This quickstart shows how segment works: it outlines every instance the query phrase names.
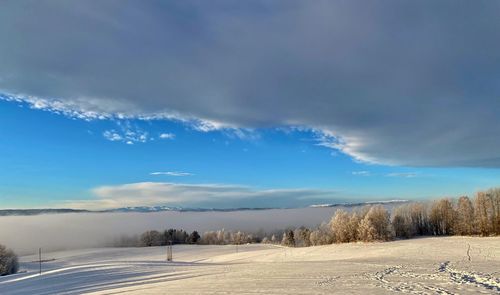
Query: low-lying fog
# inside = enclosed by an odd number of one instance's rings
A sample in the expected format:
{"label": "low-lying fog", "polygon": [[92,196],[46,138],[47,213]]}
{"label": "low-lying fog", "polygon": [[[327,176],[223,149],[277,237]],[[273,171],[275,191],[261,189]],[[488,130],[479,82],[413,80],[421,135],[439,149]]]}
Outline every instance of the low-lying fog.
{"label": "low-lying fog", "polygon": [[151,229],[162,230],[170,228],[177,228],[189,231],[196,230],[200,232],[220,229],[250,231],[283,229],[289,227],[308,226],[312,227],[330,219],[337,208],[331,208],[274,209],[255,211],[211,212],[173,212],[169,211],[152,213],[81,213],[55,214],[28,216],[8,216],[0,217],[0,244],[3,244],[21,254],[36,252],[40,246],[47,250],[94,247],[108,245],[114,240],[125,235],[135,235]]}

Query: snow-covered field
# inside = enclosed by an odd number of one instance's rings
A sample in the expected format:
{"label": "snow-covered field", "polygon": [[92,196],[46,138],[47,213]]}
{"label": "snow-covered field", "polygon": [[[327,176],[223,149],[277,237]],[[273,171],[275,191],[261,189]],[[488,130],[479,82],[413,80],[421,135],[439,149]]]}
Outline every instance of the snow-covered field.
{"label": "snow-covered field", "polygon": [[[165,247],[143,248],[105,248],[45,253],[43,259],[52,261],[43,263],[44,273],[39,277],[35,255],[21,257],[21,273],[0,278],[0,294],[78,294],[82,293],[111,294],[125,293],[136,294],[338,294],[388,294],[396,293],[419,294],[500,294],[500,238],[447,237],[443,238],[425,238],[383,243],[363,243],[334,245],[303,248],[286,248],[268,245],[218,246],[174,246],[174,262],[165,262],[166,251]],[[470,244],[470,261],[466,254]]]}

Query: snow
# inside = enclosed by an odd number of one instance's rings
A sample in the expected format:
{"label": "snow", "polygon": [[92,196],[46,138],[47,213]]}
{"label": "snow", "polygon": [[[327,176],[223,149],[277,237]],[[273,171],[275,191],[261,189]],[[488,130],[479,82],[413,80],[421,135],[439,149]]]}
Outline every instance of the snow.
{"label": "snow", "polygon": [[[138,248],[102,248],[44,253],[43,274],[38,276],[37,255],[21,256],[21,273],[10,276],[0,277],[0,294],[79,294],[83,293],[104,294],[256,294],[397,294],[500,294],[500,237],[483,238],[475,237],[443,237],[439,238],[425,238],[379,243],[357,243],[298,248],[288,248],[270,245],[204,246],[176,245],[173,250],[174,262],[166,262],[166,247]],[[470,245],[471,261],[467,256],[467,250]]]}

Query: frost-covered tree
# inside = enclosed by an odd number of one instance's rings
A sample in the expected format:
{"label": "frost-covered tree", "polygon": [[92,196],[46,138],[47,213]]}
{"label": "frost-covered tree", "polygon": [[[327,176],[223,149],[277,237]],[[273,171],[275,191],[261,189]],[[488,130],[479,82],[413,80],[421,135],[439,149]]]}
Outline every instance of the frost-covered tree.
{"label": "frost-covered tree", "polygon": [[17,272],[19,267],[18,264],[18,259],[16,254],[11,250],[0,244],[0,276],[2,276],[16,273]]}
{"label": "frost-covered tree", "polygon": [[206,231],[208,232],[204,232],[200,240],[201,245],[202,244],[211,245],[219,244],[217,232],[211,231]]}
{"label": "frost-covered tree", "polygon": [[294,234],[296,245],[296,246],[301,247],[307,247],[311,246],[310,236],[311,232],[309,228],[304,227],[300,227],[295,230]]}
{"label": "frost-covered tree", "polygon": [[365,217],[361,221],[358,228],[358,236],[361,241],[370,242],[376,240],[378,236],[376,230],[374,226],[369,218]]}
{"label": "frost-covered tree", "polygon": [[350,241],[355,241],[359,240],[358,231],[359,226],[361,221],[364,217],[365,214],[354,211],[355,212],[352,212],[349,218],[348,226],[349,238]]}
{"label": "frost-covered tree", "polygon": [[221,230],[217,231],[217,235],[216,240],[217,238],[217,244],[222,245],[227,244],[226,233],[224,229]]}
{"label": "frost-covered tree", "polygon": [[282,245],[290,247],[294,247],[295,246],[295,242],[294,231],[292,230],[288,230],[284,232],[282,240]]}
{"label": "frost-covered tree", "polygon": [[233,244],[237,245],[244,244],[246,242],[245,235],[243,232],[239,231],[237,232],[232,234],[232,238],[231,239]]}
{"label": "frost-covered tree", "polygon": [[334,235],[331,229],[331,225],[328,223],[322,223],[317,229],[311,232],[310,237],[310,241],[312,245],[323,245],[332,244],[334,241]]}
{"label": "frost-covered tree", "polygon": [[332,220],[331,221],[331,228],[333,232],[335,238],[335,242],[340,243],[350,242],[352,235],[349,230],[349,225],[350,217],[348,213],[344,210],[340,209],[338,209],[335,214]]}
{"label": "frost-covered tree", "polygon": [[140,238],[140,245],[146,247],[154,246],[158,246],[162,245],[163,236],[157,231],[155,230],[151,230],[153,231],[147,231],[142,234]]}
{"label": "frost-covered tree", "polygon": [[366,215],[363,220],[368,219],[375,230],[375,235],[374,240],[387,240],[391,238],[391,232],[390,215],[386,209],[380,205],[371,207]]}

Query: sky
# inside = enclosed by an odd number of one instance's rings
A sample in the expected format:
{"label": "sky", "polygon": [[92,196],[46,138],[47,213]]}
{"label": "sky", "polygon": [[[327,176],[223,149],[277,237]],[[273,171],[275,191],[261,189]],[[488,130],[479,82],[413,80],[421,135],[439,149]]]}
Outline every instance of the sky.
{"label": "sky", "polygon": [[254,1],[250,2],[216,1],[4,1],[0,13],[0,198],[0,208],[35,208],[54,207],[96,209],[157,205],[212,208],[258,207],[299,207],[313,204],[398,199],[417,200],[448,196],[454,197],[500,185],[500,36],[499,2],[490,1],[412,1]]}

